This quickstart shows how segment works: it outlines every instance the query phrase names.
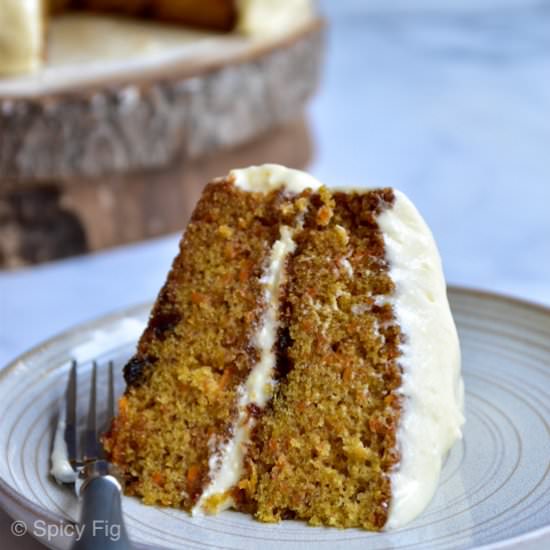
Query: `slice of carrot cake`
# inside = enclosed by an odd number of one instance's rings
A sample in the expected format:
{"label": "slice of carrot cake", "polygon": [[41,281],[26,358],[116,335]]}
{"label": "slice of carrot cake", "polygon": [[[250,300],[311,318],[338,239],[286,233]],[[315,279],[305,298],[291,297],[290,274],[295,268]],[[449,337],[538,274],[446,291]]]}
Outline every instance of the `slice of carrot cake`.
{"label": "slice of carrot cake", "polygon": [[440,259],[432,235],[414,205],[397,189],[330,189],[305,173],[274,165],[235,170],[207,186],[182,239],[178,256],[158,297],[136,353],[124,369],[127,387],[105,445],[111,459],[125,473],[127,494],[141,497],[144,502],[210,513],[231,507],[268,522],[289,518],[308,520],[311,524],[379,530],[399,527],[420,514],[435,492],[444,456],[461,434],[463,393],[458,338],[449,308]]}

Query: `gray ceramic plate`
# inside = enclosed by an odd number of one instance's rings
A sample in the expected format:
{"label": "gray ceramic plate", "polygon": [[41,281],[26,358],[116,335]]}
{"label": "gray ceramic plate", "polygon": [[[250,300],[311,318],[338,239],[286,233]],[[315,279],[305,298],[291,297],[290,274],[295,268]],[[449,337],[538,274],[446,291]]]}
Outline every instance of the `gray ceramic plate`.
{"label": "gray ceramic plate", "polygon": [[[461,339],[466,390],[466,416],[465,437],[452,451],[445,465],[438,491],[430,506],[415,522],[396,532],[375,534],[354,530],[315,528],[299,522],[289,521],[274,525],[261,524],[244,515],[229,510],[218,516],[196,519],[176,510],[146,507],[133,498],[125,498],[123,504],[131,536],[144,548],[169,548],[247,550],[310,549],[323,550],[468,548],[487,545],[491,548],[550,548],[550,310],[503,297],[453,287],[450,297]],[[64,334],[34,349],[4,369],[0,374],[0,502],[13,517],[25,522],[32,535],[40,536],[46,529],[36,527],[67,525],[78,516],[77,503],[71,489],[56,485],[48,475],[52,428],[63,391],[70,358],[75,357],[80,361],[84,379],[91,359],[96,358],[103,362],[112,359],[119,365],[130,355],[148,314],[150,303],[102,319]],[[51,537],[48,544],[53,548],[68,548],[70,541],[66,536]]]}

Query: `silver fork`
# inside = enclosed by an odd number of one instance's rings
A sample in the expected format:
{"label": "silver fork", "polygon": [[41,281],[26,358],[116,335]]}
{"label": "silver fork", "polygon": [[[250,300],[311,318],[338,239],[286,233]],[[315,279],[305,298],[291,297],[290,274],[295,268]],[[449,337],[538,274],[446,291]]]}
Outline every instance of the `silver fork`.
{"label": "silver fork", "polygon": [[[122,480],[115,467],[106,460],[98,435],[97,404],[97,365],[94,360],[92,369],[89,404],[86,425],[79,445],[77,402],[77,362],[72,361],[66,393],[64,438],[69,462],[76,475],[75,490],[82,503],[79,533],[72,547],[73,550],[92,550],[96,549],[115,550],[128,550],[132,548],[124,523],[121,506]],[[114,416],[115,408],[113,363],[109,361],[108,379],[107,414],[109,423]]]}

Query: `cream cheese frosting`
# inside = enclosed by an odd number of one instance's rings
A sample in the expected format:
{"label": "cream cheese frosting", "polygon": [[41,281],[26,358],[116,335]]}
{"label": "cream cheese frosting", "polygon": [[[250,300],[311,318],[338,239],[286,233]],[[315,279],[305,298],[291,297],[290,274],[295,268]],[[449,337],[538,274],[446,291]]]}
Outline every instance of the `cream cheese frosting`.
{"label": "cream cheese frosting", "polygon": [[237,5],[238,14],[237,31],[250,35],[265,34],[278,34],[287,31],[310,19],[313,16],[314,8],[312,0],[238,0]]}
{"label": "cream cheese frosting", "polygon": [[302,171],[275,164],[265,164],[241,169],[232,170],[229,175],[233,180],[235,185],[244,191],[253,192],[268,193],[279,188],[283,187],[290,193],[298,194],[308,188],[315,190],[321,187],[322,183],[312,176]]}
{"label": "cream cheese frosting", "polygon": [[430,230],[411,201],[402,192],[394,191],[395,199],[393,207],[382,212],[377,220],[384,237],[386,254],[390,267],[390,277],[397,286],[391,301],[396,318],[406,339],[401,348],[400,364],[403,371],[401,393],[404,398],[403,409],[397,436],[401,457],[400,463],[391,476],[392,498],[386,529],[395,529],[414,519],[428,504],[436,490],[444,457],[454,442],[461,437],[461,428],[464,421],[463,410],[463,384],[460,372],[460,350],[458,337],[448,302],[440,256]]}
{"label": "cream cheese frosting", "polygon": [[45,31],[43,0],[0,0],[0,73],[7,74],[34,70],[40,66],[42,57]]}
{"label": "cream cheese frosting", "polygon": [[64,408],[61,408],[60,415],[55,433],[51,457],[51,465],[50,474],[56,479],[58,483],[71,483],[76,482],[77,474],[69,462],[67,445],[65,439],[65,432],[66,424]]}

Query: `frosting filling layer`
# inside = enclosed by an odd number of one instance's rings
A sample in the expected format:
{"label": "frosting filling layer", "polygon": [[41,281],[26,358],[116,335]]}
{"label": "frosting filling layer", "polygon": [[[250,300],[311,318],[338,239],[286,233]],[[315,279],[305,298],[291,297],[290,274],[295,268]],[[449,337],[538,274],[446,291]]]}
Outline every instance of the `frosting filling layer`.
{"label": "frosting filling layer", "polygon": [[273,245],[267,266],[261,279],[264,290],[264,299],[266,306],[259,328],[253,338],[253,344],[259,353],[260,358],[245,382],[239,389],[238,414],[233,430],[233,437],[219,450],[213,453],[209,461],[210,480],[193,511],[193,514],[203,510],[214,513],[231,506],[232,502],[229,492],[238,482],[241,477],[246,449],[256,419],[250,412],[251,405],[263,409],[272,395],[273,375],[276,363],[275,347],[279,325],[279,314],[280,292],[284,277],[285,259],[296,249],[293,235],[294,229],[283,225],[280,230],[280,237]]}

